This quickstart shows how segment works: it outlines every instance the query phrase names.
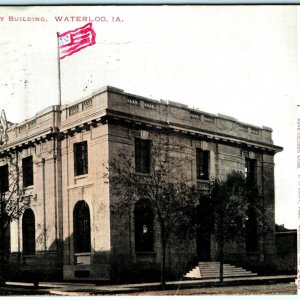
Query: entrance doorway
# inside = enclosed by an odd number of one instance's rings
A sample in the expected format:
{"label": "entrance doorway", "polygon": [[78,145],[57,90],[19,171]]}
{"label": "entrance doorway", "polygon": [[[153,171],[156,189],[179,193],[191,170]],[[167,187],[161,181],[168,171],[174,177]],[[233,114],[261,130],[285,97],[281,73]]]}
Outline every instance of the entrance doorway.
{"label": "entrance doorway", "polygon": [[200,229],[199,229],[197,233],[197,254],[200,261],[210,261],[211,257],[210,252],[211,254],[210,235],[211,234],[208,234]]}
{"label": "entrance doorway", "polygon": [[203,197],[200,203],[197,208],[197,233],[196,237],[197,241],[197,254],[200,261],[211,261],[211,235],[214,231],[214,221],[212,208],[208,197]]}

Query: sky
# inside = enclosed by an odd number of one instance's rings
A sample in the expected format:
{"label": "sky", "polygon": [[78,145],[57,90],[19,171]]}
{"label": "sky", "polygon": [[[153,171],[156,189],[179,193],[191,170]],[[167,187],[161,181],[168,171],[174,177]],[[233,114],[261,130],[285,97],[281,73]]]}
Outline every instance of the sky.
{"label": "sky", "polygon": [[[283,224],[288,228],[296,228],[297,220],[296,122],[297,82],[297,12],[297,6],[166,6],[136,6],[32,7],[0,7],[0,109],[4,109],[9,121],[18,122],[31,117],[37,112],[51,105],[58,104],[57,32],[62,33],[85,25],[84,17],[93,21],[93,27],[96,33],[96,44],[61,60],[62,103],[68,103],[86,97],[96,90],[107,85],[114,86],[130,93],[144,96],[157,100],[161,99],[179,102],[210,113],[220,113],[234,117],[243,122],[259,126],[264,125],[273,128],[273,140],[275,144],[284,147],[284,151],[275,155],[275,215],[276,223]],[[40,21],[31,21],[36,17]]]}

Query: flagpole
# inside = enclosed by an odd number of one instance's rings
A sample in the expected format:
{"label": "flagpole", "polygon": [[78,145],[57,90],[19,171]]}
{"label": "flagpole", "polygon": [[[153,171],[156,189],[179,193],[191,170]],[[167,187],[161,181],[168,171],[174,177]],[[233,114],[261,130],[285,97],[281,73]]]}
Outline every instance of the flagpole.
{"label": "flagpole", "polygon": [[60,33],[58,31],[57,34],[57,57],[58,73],[58,92],[59,104],[61,107],[61,80],[60,63],[60,58],[59,41],[59,37]]}

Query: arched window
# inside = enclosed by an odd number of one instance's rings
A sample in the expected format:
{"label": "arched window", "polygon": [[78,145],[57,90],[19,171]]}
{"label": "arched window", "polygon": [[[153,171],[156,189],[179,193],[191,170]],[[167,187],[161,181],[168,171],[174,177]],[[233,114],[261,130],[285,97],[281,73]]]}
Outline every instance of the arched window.
{"label": "arched window", "polygon": [[22,222],[23,245],[23,254],[26,255],[34,255],[35,253],[35,217],[33,212],[32,209],[26,209],[24,212]]}
{"label": "arched window", "polygon": [[90,214],[88,205],[84,200],[80,200],[82,201],[77,202],[74,208],[73,217],[74,239],[74,249],[75,253],[91,252],[91,248],[90,227]]}
{"label": "arched window", "polygon": [[154,249],[154,215],[151,206],[150,202],[144,199],[140,199],[135,205],[134,215],[135,225],[135,248],[136,252],[151,251],[155,250]]}

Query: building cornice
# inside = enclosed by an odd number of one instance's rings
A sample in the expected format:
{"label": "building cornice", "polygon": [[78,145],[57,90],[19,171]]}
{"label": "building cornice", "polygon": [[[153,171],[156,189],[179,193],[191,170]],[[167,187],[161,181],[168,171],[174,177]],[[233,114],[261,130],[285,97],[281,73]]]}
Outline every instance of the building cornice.
{"label": "building cornice", "polygon": [[159,101],[128,93],[114,87],[106,86],[96,91],[90,96],[68,105],[49,107],[37,113],[35,117],[15,125],[9,129],[11,137],[7,144],[0,149],[0,155],[10,152],[27,148],[54,138],[63,139],[77,133],[108,122],[121,123],[126,126],[144,129],[149,128],[171,132],[178,134],[192,136],[198,139],[219,143],[234,145],[238,147],[256,149],[260,151],[266,151],[274,154],[284,149],[273,144],[271,135],[272,129],[267,127],[260,127],[241,122],[234,118],[220,114],[216,115],[190,108],[187,105],[171,101],[161,100]]}
{"label": "building cornice", "polygon": [[261,151],[265,151],[275,153],[281,152],[283,149],[282,147],[271,144],[260,142],[256,142],[248,139],[242,138],[238,138],[234,136],[227,134],[221,134],[214,131],[207,130],[175,123],[162,121],[154,121],[148,118],[132,115],[109,109],[107,111],[107,116],[111,119],[117,122],[122,122],[125,124],[134,124],[141,127],[172,131],[176,133],[181,134],[193,136],[198,138],[216,142],[218,143],[233,144],[240,147],[241,146],[248,148],[258,149]]}
{"label": "building cornice", "polygon": [[271,144],[253,141],[242,138],[237,138],[234,136],[227,134],[220,134],[212,131],[170,122],[153,120],[154,119],[124,113],[110,109],[106,109],[106,114],[83,123],[81,123],[71,127],[66,127],[62,130],[51,127],[37,137],[35,136],[21,140],[17,142],[4,147],[0,151],[0,156],[4,156],[9,153],[25,149],[55,138],[61,140],[69,136],[71,136],[82,131],[88,131],[92,127],[96,127],[100,124],[105,124],[108,122],[112,122],[116,124],[121,124],[125,126],[143,129],[151,129],[161,131],[166,131],[189,136],[199,139],[216,143],[227,144],[258,151],[269,152],[273,154],[277,153],[283,150],[284,148]]}

